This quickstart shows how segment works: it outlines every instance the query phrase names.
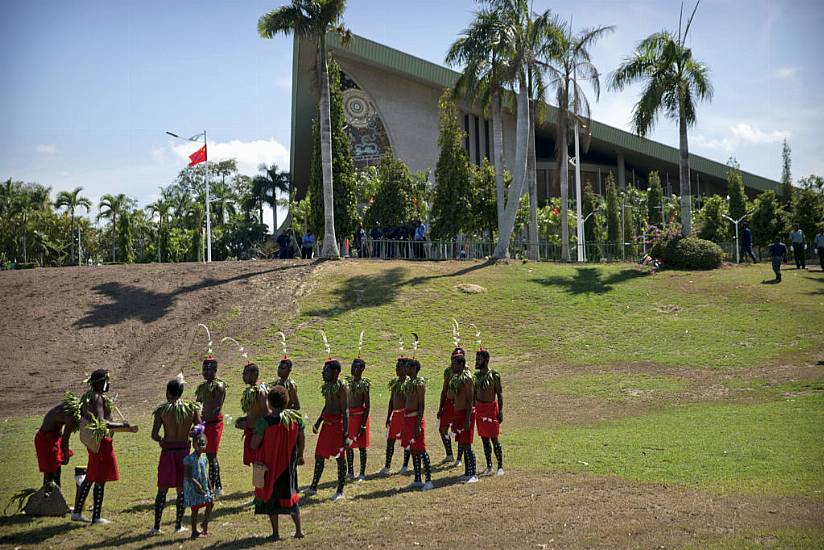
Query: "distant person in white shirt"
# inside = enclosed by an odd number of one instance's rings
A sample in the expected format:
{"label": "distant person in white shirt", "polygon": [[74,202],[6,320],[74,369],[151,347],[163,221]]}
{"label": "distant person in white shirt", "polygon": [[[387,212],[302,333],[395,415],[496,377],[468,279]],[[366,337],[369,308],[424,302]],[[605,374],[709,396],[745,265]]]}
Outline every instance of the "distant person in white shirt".
{"label": "distant person in white shirt", "polygon": [[823,272],[824,270],[824,225],[822,225],[818,233],[815,238],[814,244],[816,248],[819,259],[820,265]]}

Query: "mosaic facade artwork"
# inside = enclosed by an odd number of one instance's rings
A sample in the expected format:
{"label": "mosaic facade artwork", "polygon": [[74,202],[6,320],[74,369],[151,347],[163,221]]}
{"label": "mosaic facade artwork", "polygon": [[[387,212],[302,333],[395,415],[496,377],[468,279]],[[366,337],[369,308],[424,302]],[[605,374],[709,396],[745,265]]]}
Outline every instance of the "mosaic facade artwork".
{"label": "mosaic facade artwork", "polygon": [[343,100],[344,114],[347,125],[346,130],[351,145],[353,160],[356,168],[361,168],[378,163],[383,154],[391,147],[385,127],[369,94],[360,88],[345,72],[341,71],[340,75]]}

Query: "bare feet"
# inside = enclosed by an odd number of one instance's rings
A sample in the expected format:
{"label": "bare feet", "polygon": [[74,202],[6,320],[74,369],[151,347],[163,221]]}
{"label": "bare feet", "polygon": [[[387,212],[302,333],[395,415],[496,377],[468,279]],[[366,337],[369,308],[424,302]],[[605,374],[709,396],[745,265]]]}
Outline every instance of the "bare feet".
{"label": "bare feet", "polygon": [[273,534],[267,537],[267,541],[268,540],[276,542],[283,540],[279,537],[279,533],[273,533]]}

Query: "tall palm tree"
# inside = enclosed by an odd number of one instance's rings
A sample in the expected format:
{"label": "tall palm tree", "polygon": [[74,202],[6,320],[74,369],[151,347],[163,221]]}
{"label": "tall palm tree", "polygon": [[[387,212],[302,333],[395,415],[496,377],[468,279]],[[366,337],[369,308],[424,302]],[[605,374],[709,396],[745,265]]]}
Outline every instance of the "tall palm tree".
{"label": "tall palm tree", "polygon": [[[72,191],[62,191],[58,193],[55,203],[55,208],[66,208],[70,218],[70,226],[71,258],[75,258],[75,240],[74,242],[75,233],[74,229],[75,225],[75,211],[80,207],[85,208],[87,214],[91,207],[91,202],[88,198],[80,196],[80,192],[82,191],[83,187],[77,187]],[[78,255],[77,262],[79,266],[80,260]]]}
{"label": "tall palm tree", "polygon": [[39,238],[34,234],[36,231],[36,225],[31,222],[40,214],[51,209],[51,202],[49,198],[51,191],[51,187],[47,187],[37,184],[30,184],[22,187],[22,192],[18,198],[18,211],[21,218],[23,254],[24,262],[28,262],[28,238],[31,233],[36,240]]}
{"label": "tall palm tree", "polygon": [[644,89],[633,111],[632,124],[636,133],[643,137],[652,130],[662,110],[667,117],[679,121],[679,168],[682,233],[687,237],[691,232],[691,195],[688,141],[687,128],[696,123],[696,101],[711,100],[713,93],[708,66],[694,59],[691,48],[686,46],[686,39],[700,1],[696,4],[682,32],[682,17],[679,17],[679,26],[677,35],[665,30],[652,34],[638,44],[632,56],[624,61],[610,78],[610,87],[615,90],[622,90],[634,82],[644,82]]}
{"label": "tall palm tree", "polygon": [[332,153],[330,111],[330,93],[326,46],[326,36],[329,31],[337,31],[346,39],[350,36],[341,21],[346,2],[345,0],[292,0],[290,4],[268,12],[258,20],[258,33],[264,38],[271,38],[279,34],[289,35],[293,34],[300,38],[305,38],[313,41],[317,48],[316,66],[320,85],[319,119],[323,184],[324,220],[324,233],[323,246],[320,254],[321,258],[339,258],[340,254],[336,239],[334,224],[334,200],[332,174]]}
{"label": "tall palm tree", "polygon": [[161,193],[157,200],[145,207],[152,217],[157,215],[158,219],[157,244],[157,262],[160,263],[163,261],[163,251],[166,240],[167,224],[168,226],[172,206],[170,189],[161,187],[160,190]]}
{"label": "tall palm tree", "polygon": [[231,188],[225,181],[212,183],[210,190],[212,208],[215,221],[218,226],[222,226],[226,224],[228,217],[236,213],[234,192]]}
{"label": "tall palm tree", "polygon": [[581,81],[588,81],[592,87],[597,102],[600,94],[600,73],[591,61],[590,49],[601,38],[614,30],[614,26],[601,26],[585,29],[573,34],[571,21],[568,25],[556,17],[554,24],[560,32],[542,45],[542,59],[539,63],[542,70],[546,72],[553,86],[559,111],[558,122],[556,129],[557,158],[561,197],[561,225],[562,261],[570,261],[569,247],[568,198],[569,184],[569,137],[571,119],[589,131],[591,124],[591,115],[589,102],[580,84]]}
{"label": "tall palm tree", "polygon": [[102,196],[98,206],[99,212],[96,220],[107,219],[111,221],[112,243],[112,261],[116,263],[116,247],[118,227],[117,221],[124,215],[128,213],[128,210],[132,202],[125,194],[121,193],[117,195],[106,194]]}
{"label": "tall palm tree", "polygon": [[283,193],[288,195],[291,189],[291,176],[289,171],[280,171],[276,164],[267,165],[261,163],[258,168],[261,173],[253,178],[252,183],[253,194],[261,199],[260,214],[261,218],[259,223],[263,223],[263,216],[262,203],[265,202],[269,204],[273,211],[273,224],[272,235],[276,234],[278,227],[277,206],[278,202],[277,193]]}

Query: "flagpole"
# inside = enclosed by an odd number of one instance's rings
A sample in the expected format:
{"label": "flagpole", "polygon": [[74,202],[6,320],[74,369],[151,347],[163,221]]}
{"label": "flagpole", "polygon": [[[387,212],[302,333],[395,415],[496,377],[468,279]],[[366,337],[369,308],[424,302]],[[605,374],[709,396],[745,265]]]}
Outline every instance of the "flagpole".
{"label": "flagpole", "polygon": [[208,159],[207,140],[206,129],[203,133],[204,141],[204,149],[206,154],[205,169],[205,184],[206,206],[206,221],[207,243],[207,263],[212,262],[211,226],[210,213],[210,188],[208,176],[209,175],[208,164]]}

